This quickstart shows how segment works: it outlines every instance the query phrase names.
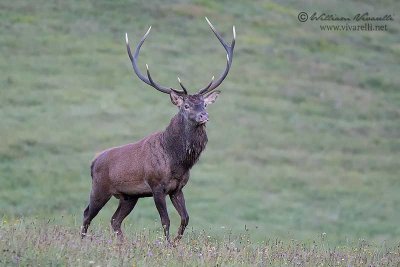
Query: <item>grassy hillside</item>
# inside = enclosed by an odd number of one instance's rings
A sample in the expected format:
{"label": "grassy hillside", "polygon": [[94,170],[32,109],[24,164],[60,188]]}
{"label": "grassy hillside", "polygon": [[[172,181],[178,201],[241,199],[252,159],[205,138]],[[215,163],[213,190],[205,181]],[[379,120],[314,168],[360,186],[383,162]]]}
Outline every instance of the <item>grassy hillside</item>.
{"label": "grassy hillside", "polygon": [[[203,19],[207,15],[226,39],[231,40],[231,25],[236,25],[238,35],[232,71],[221,87],[222,93],[216,104],[209,108],[211,120],[208,126],[209,144],[200,161],[191,172],[191,179],[185,189],[188,209],[191,216],[190,226],[195,233],[203,231],[215,238],[222,238],[228,230],[238,233],[245,228],[253,230],[253,239],[260,242],[270,239],[311,241],[324,233],[331,244],[342,244],[362,238],[378,244],[399,242],[400,230],[400,180],[398,167],[400,156],[400,23],[395,11],[400,10],[398,1],[368,2],[352,1],[330,1],[326,4],[309,1],[160,1],[5,1],[0,2],[0,213],[3,229],[16,219],[35,220],[49,219],[55,224],[78,229],[90,189],[89,164],[95,153],[106,148],[135,141],[154,131],[163,129],[176,111],[168,97],[145,85],[134,75],[125,49],[124,34],[128,32],[133,47],[151,24],[152,32],[142,50],[140,61],[142,67],[148,62],[155,79],[164,85],[177,86],[176,75],[194,92],[223,70],[225,65],[225,53]],[[373,15],[394,14],[394,20],[387,22],[388,31],[362,32],[329,32],[320,30],[320,22],[300,23],[296,17],[300,11],[334,13],[346,17],[364,11]],[[159,228],[159,217],[151,199],[142,199],[126,221],[132,235],[145,227],[154,231]],[[95,228],[108,229],[109,219],[118,205],[113,199],[93,222]],[[180,221],[171,204],[170,211],[174,232]]]}

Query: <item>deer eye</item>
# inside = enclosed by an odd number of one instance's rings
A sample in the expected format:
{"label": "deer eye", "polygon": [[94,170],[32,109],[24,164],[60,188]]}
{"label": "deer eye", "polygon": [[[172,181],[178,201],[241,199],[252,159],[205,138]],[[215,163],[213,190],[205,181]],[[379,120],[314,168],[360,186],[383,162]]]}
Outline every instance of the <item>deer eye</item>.
{"label": "deer eye", "polygon": [[189,109],[190,106],[187,104],[185,104],[184,107],[186,110]]}

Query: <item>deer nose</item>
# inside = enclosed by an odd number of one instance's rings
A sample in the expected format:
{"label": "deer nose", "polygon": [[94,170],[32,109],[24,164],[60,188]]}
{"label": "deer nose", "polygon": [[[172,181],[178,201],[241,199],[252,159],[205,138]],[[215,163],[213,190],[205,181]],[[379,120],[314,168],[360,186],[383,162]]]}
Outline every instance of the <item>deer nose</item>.
{"label": "deer nose", "polygon": [[202,124],[207,122],[208,120],[208,113],[206,112],[202,112],[198,114],[197,117],[197,122]]}

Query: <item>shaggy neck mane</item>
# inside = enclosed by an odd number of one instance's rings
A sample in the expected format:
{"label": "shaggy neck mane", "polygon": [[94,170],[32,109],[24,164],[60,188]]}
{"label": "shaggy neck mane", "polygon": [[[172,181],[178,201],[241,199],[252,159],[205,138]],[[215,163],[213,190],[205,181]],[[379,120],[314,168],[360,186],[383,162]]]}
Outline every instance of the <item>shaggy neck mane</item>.
{"label": "shaggy neck mane", "polygon": [[174,167],[180,167],[186,169],[190,169],[197,161],[201,153],[204,149],[208,141],[204,125],[199,126],[190,124],[183,116],[180,112],[172,118],[170,123],[164,132],[163,131],[162,140],[163,146],[171,158]]}

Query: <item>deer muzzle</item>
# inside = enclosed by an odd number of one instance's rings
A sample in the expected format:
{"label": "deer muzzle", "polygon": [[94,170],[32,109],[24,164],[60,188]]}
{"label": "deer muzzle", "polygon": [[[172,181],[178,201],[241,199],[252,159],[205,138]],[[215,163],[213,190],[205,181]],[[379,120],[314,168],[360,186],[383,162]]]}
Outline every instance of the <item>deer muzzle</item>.
{"label": "deer muzzle", "polygon": [[197,114],[196,118],[196,122],[199,124],[206,124],[204,123],[208,122],[209,119],[208,114],[207,112],[199,112],[201,113]]}

